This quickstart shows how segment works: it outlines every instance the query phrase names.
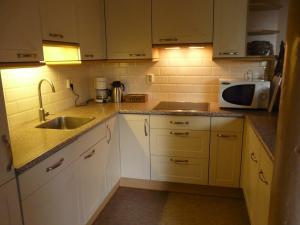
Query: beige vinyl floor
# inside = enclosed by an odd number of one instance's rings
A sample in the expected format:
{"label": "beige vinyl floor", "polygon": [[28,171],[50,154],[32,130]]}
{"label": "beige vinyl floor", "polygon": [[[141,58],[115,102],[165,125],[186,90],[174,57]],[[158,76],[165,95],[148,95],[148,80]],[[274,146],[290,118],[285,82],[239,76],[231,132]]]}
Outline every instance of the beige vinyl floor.
{"label": "beige vinyl floor", "polygon": [[161,191],[153,191],[128,188],[119,188],[116,193],[98,217],[93,225],[250,225],[244,200],[237,198],[216,197],[193,194],[177,193]]}

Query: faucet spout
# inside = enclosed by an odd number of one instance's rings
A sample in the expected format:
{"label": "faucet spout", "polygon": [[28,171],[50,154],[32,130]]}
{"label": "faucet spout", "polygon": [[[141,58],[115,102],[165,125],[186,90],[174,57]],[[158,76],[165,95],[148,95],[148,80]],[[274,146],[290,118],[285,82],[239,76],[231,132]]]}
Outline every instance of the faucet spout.
{"label": "faucet spout", "polygon": [[53,93],[54,92],[56,91],[53,83],[51,80],[45,78],[45,79],[40,80],[39,85],[38,83],[38,88],[39,104],[39,117],[41,122],[44,122],[46,120],[46,116],[50,114],[46,112],[45,111],[43,107],[43,103],[42,98],[41,89],[43,82],[47,82],[50,86]]}

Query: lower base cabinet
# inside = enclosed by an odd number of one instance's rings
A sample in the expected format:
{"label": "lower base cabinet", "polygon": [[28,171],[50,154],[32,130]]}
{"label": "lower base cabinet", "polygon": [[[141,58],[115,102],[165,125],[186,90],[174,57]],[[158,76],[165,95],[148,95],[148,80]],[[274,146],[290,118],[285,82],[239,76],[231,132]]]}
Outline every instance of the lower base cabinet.
{"label": "lower base cabinet", "polygon": [[20,210],[18,192],[16,179],[14,179],[0,187],[0,224],[3,225],[22,225],[21,211]]}
{"label": "lower base cabinet", "polygon": [[249,214],[251,225],[264,225],[268,224],[269,213],[270,203],[270,198],[272,178],[273,170],[273,163],[254,131],[249,123],[246,124],[245,135],[244,150],[243,155],[244,155],[242,167],[242,185]]}
{"label": "lower base cabinet", "polygon": [[83,218],[82,224],[86,224],[92,216],[96,211],[101,203],[104,199],[108,190],[106,190],[106,183],[105,170],[107,150],[106,145],[106,141],[107,140],[103,139],[80,157],[79,168],[79,178],[80,194],[81,206]]}
{"label": "lower base cabinet", "polygon": [[78,166],[78,162],[74,162],[62,171],[42,187],[30,195],[24,200],[22,202],[23,212],[25,225],[72,225],[81,225],[81,216],[79,201],[79,193]]}
{"label": "lower base cabinet", "polygon": [[120,162],[118,129],[116,129],[118,124],[117,117],[113,117],[104,124],[98,126],[85,134],[79,139],[24,173],[19,176],[20,191],[24,218],[24,225],[86,225],[120,179]]}

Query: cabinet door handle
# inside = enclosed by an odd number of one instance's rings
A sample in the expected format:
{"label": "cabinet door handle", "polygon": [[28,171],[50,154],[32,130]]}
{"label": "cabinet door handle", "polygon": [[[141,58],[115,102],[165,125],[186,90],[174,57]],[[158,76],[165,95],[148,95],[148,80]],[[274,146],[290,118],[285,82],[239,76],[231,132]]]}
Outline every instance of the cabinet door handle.
{"label": "cabinet door handle", "polygon": [[148,136],[148,132],[147,129],[148,131],[147,127],[148,128],[147,124],[148,126],[148,121],[146,118],[144,121],[144,132],[145,136]]}
{"label": "cabinet door handle", "polygon": [[7,136],[6,135],[2,135],[2,142],[5,144],[8,155],[8,162],[6,167],[6,171],[9,172],[12,170],[13,164],[13,158],[11,145]]}
{"label": "cabinet door handle", "polygon": [[144,57],[147,55],[143,53],[132,53],[134,54],[129,54],[130,57]]}
{"label": "cabinet door handle", "polygon": [[158,40],[161,42],[173,42],[178,41],[178,38],[174,37],[175,38],[162,38]]}
{"label": "cabinet door handle", "polygon": [[17,53],[17,57],[20,58],[37,58],[37,54],[33,53]]}
{"label": "cabinet door handle", "polygon": [[265,184],[266,185],[268,185],[269,184],[267,180],[265,179],[264,174],[262,170],[260,170],[259,173],[259,180]]}
{"label": "cabinet door handle", "polygon": [[251,160],[255,162],[256,163],[258,163],[258,161],[255,156],[255,155],[253,151],[250,156]]}
{"label": "cabinet door handle", "polygon": [[58,162],[51,166],[46,169],[46,172],[49,172],[54,170],[62,165],[64,161],[64,158],[61,158]]}
{"label": "cabinet door handle", "polygon": [[49,35],[50,37],[63,39],[64,37],[64,35],[56,33],[49,33]]}
{"label": "cabinet door handle", "polygon": [[170,160],[172,163],[179,164],[188,164],[189,162],[189,160],[181,160],[170,158]]}
{"label": "cabinet door handle", "polygon": [[186,122],[180,121],[170,121],[170,124],[179,125],[189,125],[189,121],[184,121]]}
{"label": "cabinet door handle", "polygon": [[219,52],[219,55],[239,55],[239,52]]}
{"label": "cabinet door handle", "polygon": [[224,138],[237,138],[237,135],[231,135],[221,134],[217,134],[217,137]]}
{"label": "cabinet door handle", "polygon": [[177,132],[171,131],[169,132],[171,135],[180,136],[189,136],[190,133],[188,132]]}
{"label": "cabinet door handle", "polygon": [[84,57],[89,58],[94,58],[94,54],[84,54]]}
{"label": "cabinet door handle", "polygon": [[88,159],[92,157],[95,153],[95,150],[92,150],[92,152],[84,157],[84,159]]}
{"label": "cabinet door handle", "polygon": [[109,144],[111,140],[112,136],[111,130],[109,126],[107,124],[107,129],[109,136],[108,135],[109,139],[108,137],[107,142]]}

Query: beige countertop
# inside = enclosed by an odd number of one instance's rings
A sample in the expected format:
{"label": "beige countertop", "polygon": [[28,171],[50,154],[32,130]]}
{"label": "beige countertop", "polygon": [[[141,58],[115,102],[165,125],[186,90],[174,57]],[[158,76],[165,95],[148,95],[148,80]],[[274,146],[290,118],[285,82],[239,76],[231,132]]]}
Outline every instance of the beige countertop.
{"label": "beige countertop", "polygon": [[[21,173],[58,151],[84,133],[118,113],[147,114],[165,114],[205,116],[219,116],[242,117],[248,116],[261,140],[269,150],[271,157],[274,152],[274,147],[276,128],[274,125],[276,116],[265,111],[249,110],[222,110],[215,104],[210,104],[210,112],[182,112],[156,111],[152,110],[158,102],[149,102],[145,103],[126,103],[116,104],[112,103],[102,104],[90,103],[89,105],[81,107],[74,107],[64,111],[48,117],[48,120],[60,116],[92,117],[96,118],[88,123],[76,129],[70,130],[62,130],[44,129],[34,128],[41,123],[38,120],[25,124],[17,129],[11,130],[11,139],[13,152],[14,164],[17,173]],[[269,118],[269,123],[263,118]],[[265,121],[263,123],[259,121]]]}

